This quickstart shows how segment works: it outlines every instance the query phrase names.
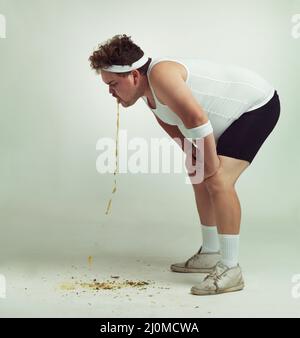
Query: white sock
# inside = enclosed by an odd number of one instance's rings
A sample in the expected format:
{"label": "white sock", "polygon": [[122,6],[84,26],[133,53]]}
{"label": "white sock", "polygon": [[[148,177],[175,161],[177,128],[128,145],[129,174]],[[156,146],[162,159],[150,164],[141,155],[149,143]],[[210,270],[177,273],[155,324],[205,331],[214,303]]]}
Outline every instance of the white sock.
{"label": "white sock", "polygon": [[218,234],[217,227],[215,226],[207,226],[203,225],[201,226],[202,230],[202,237],[203,241],[202,248],[202,253],[215,253],[219,251],[220,249]]}
{"label": "white sock", "polygon": [[239,245],[239,235],[225,235],[219,234],[221,257],[222,255],[221,261],[222,263],[230,268],[234,267],[238,265]]}

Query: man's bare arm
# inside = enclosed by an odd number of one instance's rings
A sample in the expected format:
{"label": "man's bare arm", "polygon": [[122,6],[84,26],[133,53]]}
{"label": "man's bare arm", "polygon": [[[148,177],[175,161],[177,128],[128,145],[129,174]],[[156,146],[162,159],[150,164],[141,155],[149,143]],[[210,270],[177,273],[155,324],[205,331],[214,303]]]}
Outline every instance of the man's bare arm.
{"label": "man's bare arm", "polygon": [[[178,72],[171,71],[164,65],[157,64],[155,67],[150,74],[151,82],[153,87],[159,94],[165,105],[166,105],[181,119],[186,129],[191,129],[207,123],[209,120],[207,115],[204,110],[194,97],[191,90]],[[218,171],[220,165],[220,161],[216,151],[216,145],[214,135],[210,134],[204,138],[205,168],[205,176],[209,177]],[[172,132],[177,132],[175,128]],[[180,135],[184,138],[184,135]]]}

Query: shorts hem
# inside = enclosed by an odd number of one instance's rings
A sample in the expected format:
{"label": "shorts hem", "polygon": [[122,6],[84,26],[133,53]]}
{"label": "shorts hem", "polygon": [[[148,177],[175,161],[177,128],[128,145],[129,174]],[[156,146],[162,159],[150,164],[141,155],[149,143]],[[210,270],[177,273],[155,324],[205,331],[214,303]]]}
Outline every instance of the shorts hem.
{"label": "shorts hem", "polygon": [[221,152],[217,152],[217,155],[224,156],[232,158],[239,160],[241,160],[249,162],[249,164],[251,164],[253,160],[253,158],[251,159],[243,157],[243,156],[231,154]]}

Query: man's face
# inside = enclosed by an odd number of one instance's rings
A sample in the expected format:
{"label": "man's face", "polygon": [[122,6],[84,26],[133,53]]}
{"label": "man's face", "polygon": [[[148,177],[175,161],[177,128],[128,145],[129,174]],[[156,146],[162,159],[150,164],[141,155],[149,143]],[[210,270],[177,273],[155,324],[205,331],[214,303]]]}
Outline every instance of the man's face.
{"label": "man's face", "polygon": [[123,107],[128,107],[134,104],[140,96],[138,88],[139,88],[139,84],[141,75],[135,70],[131,72],[131,74],[125,77],[121,77],[115,73],[108,72],[101,69],[101,76],[104,83],[109,86],[109,93],[114,97],[121,103]]}

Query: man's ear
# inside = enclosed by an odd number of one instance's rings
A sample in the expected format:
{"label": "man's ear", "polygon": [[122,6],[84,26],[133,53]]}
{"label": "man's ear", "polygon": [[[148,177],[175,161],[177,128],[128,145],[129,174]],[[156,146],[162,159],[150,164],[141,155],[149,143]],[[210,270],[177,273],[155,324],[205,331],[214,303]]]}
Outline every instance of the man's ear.
{"label": "man's ear", "polygon": [[141,73],[137,70],[133,70],[132,73],[133,78],[135,86],[137,84],[141,77]]}

